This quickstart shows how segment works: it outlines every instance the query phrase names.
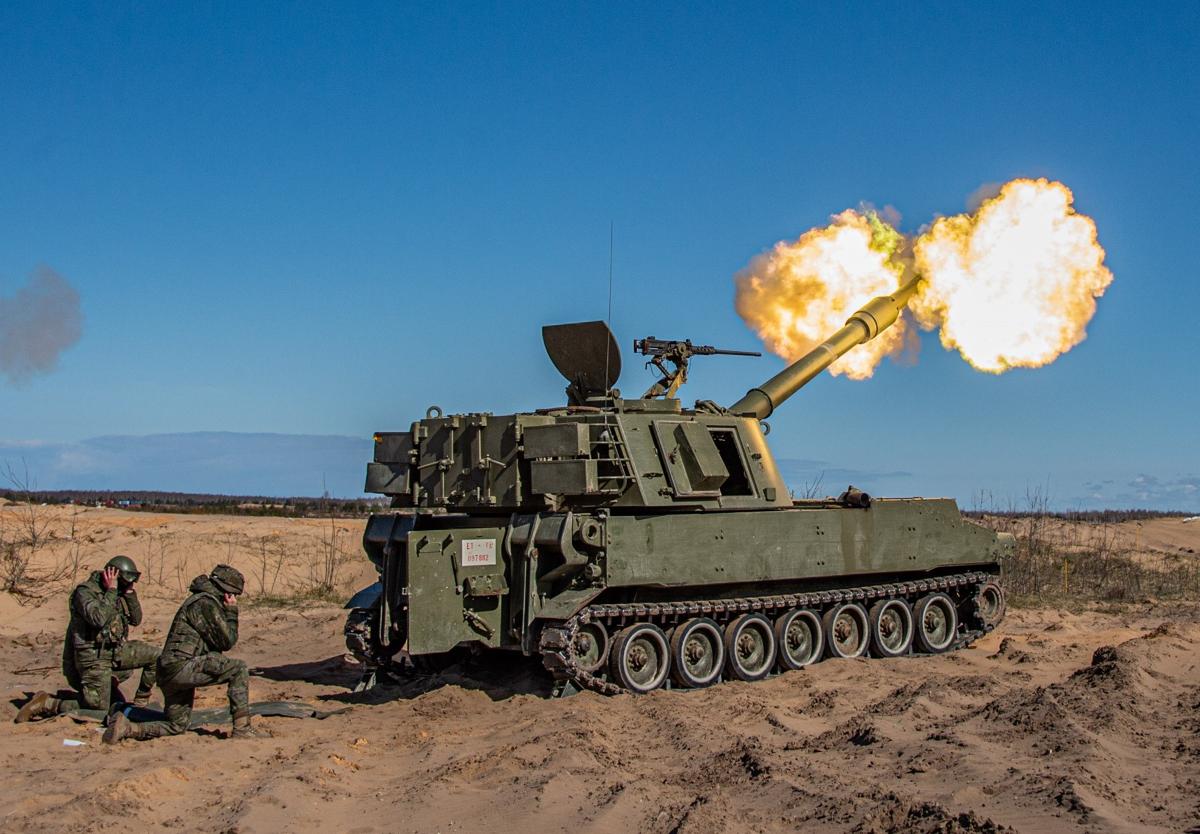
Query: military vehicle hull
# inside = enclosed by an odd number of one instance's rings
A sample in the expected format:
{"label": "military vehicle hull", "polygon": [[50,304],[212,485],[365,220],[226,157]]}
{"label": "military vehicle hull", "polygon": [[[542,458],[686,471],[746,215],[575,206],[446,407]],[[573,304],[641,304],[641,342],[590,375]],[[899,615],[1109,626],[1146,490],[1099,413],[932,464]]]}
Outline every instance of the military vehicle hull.
{"label": "military vehicle hull", "polygon": [[[562,679],[603,692],[638,688],[637,677],[613,668],[611,653],[617,635],[641,622],[663,631],[659,649],[670,679],[670,638],[683,624],[702,617],[713,621],[722,633],[738,618],[757,611],[771,621],[772,635],[754,635],[767,645],[747,648],[775,655],[767,673],[800,667],[825,657],[890,654],[886,644],[871,639],[873,604],[894,599],[908,611],[892,611],[909,633],[891,644],[891,655],[948,650],[993,628],[1003,614],[1003,596],[996,582],[1007,539],[961,518],[954,501],[946,499],[875,499],[865,507],[848,507],[833,501],[799,501],[780,509],[682,513],[552,512],[504,517],[396,512],[371,516],[364,544],[380,572],[379,593],[352,619],[351,646],[367,663],[401,670],[407,659],[438,656],[464,644],[543,655],[546,665]],[[950,640],[923,644],[911,612],[924,598],[945,594]],[[785,649],[775,627],[796,610],[812,613],[806,642],[813,650],[801,658]],[[845,604],[859,604],[863,610],[846,612],[836,626],[857,625],[861,634],[834,641],[821,620]],[[601,557],[586,560],[592,570],[563,571],[571,538]],[[747,670],[725,659],[714,679],[746,676]],[[566,581],[567,576],[584,576],[586,581]]]}

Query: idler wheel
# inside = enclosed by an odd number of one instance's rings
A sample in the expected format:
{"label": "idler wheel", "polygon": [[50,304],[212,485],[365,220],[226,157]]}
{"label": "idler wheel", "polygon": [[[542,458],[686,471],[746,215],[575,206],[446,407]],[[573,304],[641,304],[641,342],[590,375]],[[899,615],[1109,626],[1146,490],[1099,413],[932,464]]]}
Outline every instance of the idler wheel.
{"label": "idler wheel", "polygon": [[979,621],[984,628],[994,628],[1003,618],[1006,611],[1006,600],[1002,587],[994,580],[985,583],[981,586],[975,597],[976,610]]}
{"label": "idler wheel", "polygon": [[755,681],[763,679],[770,673],[775,661],[776,648],[774,631],[771,623],[762,613],[743,614],[725,626],[724,639],[727,671],[731,677],[745,681]]}
{"label": "idler wheel", "polygon": [[877,657],[884,658],[898,657],[908,653],[912,644],[914,633],[912,612],[905,600],[897,599],[877,601],[869,611],[870,632],[872,653]]}
{"label": "idler wheel", "polygon": [[603,624],[596,622],[589,622],[578,627],[573,642],[574,653],[581,669],[586,672],[593,673],[600,669],[608,659],[610,644],[609,635]]}
{"label": "idler wheel", "polygon": [[831,608],[823,615],[822,622],[825,634],[826,653],[829,658],[852,658],[864,655],[868,647],[869,628],[868,615],[863,606],[857,603],[842,603]]}
{"label": "idler wheel", "polygon": [[782,615],[776,620],[774,629],[778,650],[778,665],[781,670],[796,670],[820,660],[824,646],[824,633],[820,618],[815,612],[805,609],[794,609]]}
{"label": "idler wheel", "polygon": [[702,617],[688,620],[674,629],[670,639],[671,661],[671,674],[673,681],[681,687],[698,688],[713,684],[718,680],[725,657],[722,633],[718,624],[710,618]]}
{"label": "idler wheel", "polygon": [[670,652],[665,634],[658,626],[647,623],[636,623],[621,630],[613,641],[609,659],[610,669],[614,679],[622,686],[637,694],[644,694],[660,687],[666,680],[670,665]]}
{"label": "idler wheel", "polygon": [[934,593],[921,598],[913,608],[913,617],[916,625],[915,638],[917,648],[923,652],[933,654],[945,652],[950,648],[957,633],[957,609],[952,599],[944,593]]}

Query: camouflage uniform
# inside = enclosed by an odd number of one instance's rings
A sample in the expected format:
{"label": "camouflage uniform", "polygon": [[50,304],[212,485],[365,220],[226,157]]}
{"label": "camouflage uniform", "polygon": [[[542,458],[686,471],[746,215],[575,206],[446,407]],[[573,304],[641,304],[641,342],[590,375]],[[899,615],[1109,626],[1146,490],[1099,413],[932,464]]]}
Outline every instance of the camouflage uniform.
{"label": "camouflage uniform", "polygon": [[227,683],[230,708],[235,725],[249,719],[248,672],[245,662],[227,657],[221,653],[232,648],[238,640],[238,614],[236,606],[225,607],[223,591],[207,576],[199,576],[190,585],[191,594],[179,608],[158,661],[159,685],[164,695],[166,720],[132,724],[128,736],[143,739],[183,733],[189,726],[196,688]]}
{"label": "camouflage uniform", "polygon": [[145,704],[156,682],[156,664],[160,651],[151,644],[126,639],[130,627],[142,623],[142,611],[136,592],[132,587],[122,593],[117,588],[104,589],[102,571],[94,571],[88,579],[73,591],[70,601],[70,619],[64,642],[62,669],[69,684],[78,694],[77,698],[59,700],[57,707],[59,714],[79,707],[107,711],[114,696],[123,700],[117,683],[126,679],[136,670],[141,669],[141,676],[135,700]]}

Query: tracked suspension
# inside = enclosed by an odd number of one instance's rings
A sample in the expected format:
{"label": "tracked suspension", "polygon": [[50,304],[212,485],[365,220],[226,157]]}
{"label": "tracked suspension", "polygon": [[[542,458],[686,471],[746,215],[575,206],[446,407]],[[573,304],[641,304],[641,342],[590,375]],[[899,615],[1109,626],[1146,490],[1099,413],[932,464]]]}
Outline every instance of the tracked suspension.
{"label": "tracked suspension", "polygon": [[602,667],[589,671],[580,657],[577,637],[581,627],[592,623],[621,628],[637,623],[652,623],[664,629],[672,628],[690,618],[707,616],[721,622],[745,614],[777,615],[795,609],[821,609],[832,605],[908,598],[927,593],[957,593],[961,603],[972,606],[970,621],[960,625],[946,651],[958,649],[993,629],[1003,614],[1002,596],[995,600],[996,609],[983,591],[994,585],[998,577],[987,572],[977,571],[921,580],[800,593],[741,598],[668,602],[642,602],[594,605],[583,609],[567,620],[545,626],[541,632],[539,647],[545,667],[560,681],[573,683],[576,687],[607,695],[629,692],[627,688],[605,677]]}

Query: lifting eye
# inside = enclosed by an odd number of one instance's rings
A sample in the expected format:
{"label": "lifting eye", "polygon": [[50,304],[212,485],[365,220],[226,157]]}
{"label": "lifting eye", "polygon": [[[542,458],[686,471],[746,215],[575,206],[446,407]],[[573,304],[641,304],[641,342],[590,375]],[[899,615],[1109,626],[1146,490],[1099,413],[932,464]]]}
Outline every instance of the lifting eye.
{"label": "lifting eye", "polygon": [[602,544],[602,529],[599,523],[593,520],[588,520],[581,526],[579,535],[585,544],[598,547]]}

